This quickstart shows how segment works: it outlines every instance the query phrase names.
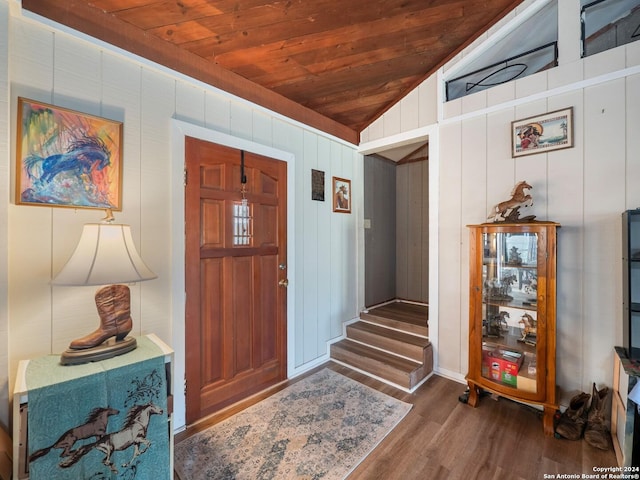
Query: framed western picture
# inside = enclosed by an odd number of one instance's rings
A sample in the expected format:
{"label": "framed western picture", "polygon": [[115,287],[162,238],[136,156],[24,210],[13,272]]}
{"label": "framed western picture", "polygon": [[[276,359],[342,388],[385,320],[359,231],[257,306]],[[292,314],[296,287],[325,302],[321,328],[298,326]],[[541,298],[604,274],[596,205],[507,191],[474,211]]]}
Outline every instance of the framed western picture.
{"label": "framed western picture", "polygon": [[333,211],[340,213],[351,213],[351,182],[350,180],[337,177],[333,177],[332,181],[333,189]]}
{"label": "framed western picture", "polygon": [[543,153],[556,150],[573,147],[573,107],[511,122],[512,149],[512,158],[537,153]]}
{"label": "framed western picture", "polygon": [[30,205],[121,210],[122,188],[122,123],[23,98],[18,98],[16,161],[16,204]]}

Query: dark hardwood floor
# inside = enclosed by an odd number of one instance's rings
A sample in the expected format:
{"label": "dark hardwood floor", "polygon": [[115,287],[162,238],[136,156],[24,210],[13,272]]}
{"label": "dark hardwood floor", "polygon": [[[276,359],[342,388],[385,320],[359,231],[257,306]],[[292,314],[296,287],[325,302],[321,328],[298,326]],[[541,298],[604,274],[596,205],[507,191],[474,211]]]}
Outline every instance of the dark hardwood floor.
{"label": "dark hardwood floor", "polygon": [[[476,409],[457,401],[464,391],[465,385],[434,375],[413,394],[404,392],[335,363],[329,362],[315,370],[326,367],[396,398],[412,404],[413,408],[401,422],[349,476],[347,480],[456,480],[460,479],[505,480],[531,480],[549,478],[563,474],[571,475],[594,474],[594,467],[618,466],[612,446],[607,452],[595,449],[582,440],[570,441],[543,436],[541,415],[537,410],[503,398],[496,400],[490,397],[483,398]],[[273,393],[275,389],[209,418],[175,436],[177,442],[219,421]],[[302,376],[280,385],[278,389],[299,380]]]}

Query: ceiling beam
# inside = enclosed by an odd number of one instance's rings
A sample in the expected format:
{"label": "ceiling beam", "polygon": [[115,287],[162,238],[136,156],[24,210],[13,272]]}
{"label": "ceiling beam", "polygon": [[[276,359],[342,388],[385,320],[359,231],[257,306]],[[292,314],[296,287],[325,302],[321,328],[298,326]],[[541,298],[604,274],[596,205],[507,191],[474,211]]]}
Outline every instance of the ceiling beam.
{"label": "ceiling beam", "polygon": [[146,33],[108,13],[77,0],[22,0],[22,7],[34,13],[98,39],[173,70],[186,75],[309,126],[346,141],[355,145],[359,145],[359,132],[333,120],[225,69],[157,37]]}

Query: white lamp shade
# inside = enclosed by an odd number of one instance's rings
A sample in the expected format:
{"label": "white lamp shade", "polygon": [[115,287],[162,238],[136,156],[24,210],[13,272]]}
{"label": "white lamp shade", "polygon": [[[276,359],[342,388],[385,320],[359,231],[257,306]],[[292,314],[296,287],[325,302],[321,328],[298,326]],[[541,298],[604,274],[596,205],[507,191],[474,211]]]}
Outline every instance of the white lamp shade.
{"label": "white lamp shade", "polygon": [[152,279],[157,277],[145,264],[135,248],[129,225],[117,224],[85,224],[78,244],[74,252],[60,272],[55,277],[52,283],[56,285],[103,285],[117,283],[132,283]]}

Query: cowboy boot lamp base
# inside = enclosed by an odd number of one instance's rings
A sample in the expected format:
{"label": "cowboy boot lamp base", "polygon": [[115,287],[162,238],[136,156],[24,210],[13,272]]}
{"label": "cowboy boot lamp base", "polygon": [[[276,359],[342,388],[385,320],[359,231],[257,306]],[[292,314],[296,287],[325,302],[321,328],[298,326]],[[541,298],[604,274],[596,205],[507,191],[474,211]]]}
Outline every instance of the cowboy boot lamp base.
{"label": "cowboy boot lamp base", "polygon": [[135,338],[131,337],[126,337],[123,341],[117,341],[113,337],[100,345],[89,349],[81,350],[75,350],[70,348],[61,354],[60,365],[75,365],[105,360],[113,357],[127,353],[137,348],[137,343]]}
{"label": "cowboy boot lamp base", "polygon": [[132,351],[138,346],[135,338],[127,336],[132,328],[132,320],[130,316],[130,289],[125,285],[110,285],[97,290],[95,297],[96,305],[101,322],[99,328],[84,337],[72,341],[68,349],[61,354],[60,364],[65,365],[72,365],[104,360]]}

